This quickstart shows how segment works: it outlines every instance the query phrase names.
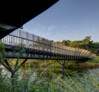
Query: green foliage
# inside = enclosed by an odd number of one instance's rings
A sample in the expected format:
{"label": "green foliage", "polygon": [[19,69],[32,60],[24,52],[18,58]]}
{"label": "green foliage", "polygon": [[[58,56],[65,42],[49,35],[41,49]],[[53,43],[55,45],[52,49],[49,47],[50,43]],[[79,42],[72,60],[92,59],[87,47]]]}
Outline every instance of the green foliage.
{"label": "green foliage", "polygon": [[91,36],[86,36],[84,40],[83,38],[83,43],[85,44],[89,44],[91,41]]}
{"label": "green foliage", "polygon": [[0,44],[0,61],[2,61],[2,63],[5,59],[6,54],[5,50],[4,45],[1,41]]}
{"label": "green foliage", "polygon": [[[15,80],[15,84],[13,85],[11,85],[11,81],[12,79],[10,80],[7,76],[7,75],[4,76],[0,75],[0,92],[98,92],[99,88],[99,74],[98,76],[99,69],[94,69],[92,70],[82,71],[78,72],[80,71],[68,72],[66,70],[65,75],[67,75],[63,78],[58,74],[56,74],[52,73],[51,77],[47,76],[39,76],[40,72],[35,76],[36,75],[33,75],[24,79],[20,79],[20,80],[17,78],[13,79]],[[30,77],[32,77],[31,81],[30,78]],[[25,77],[24,74],[23,77]],[[48,72],[47,70],[46,72]]]}
{"label": "green foliage", "polygon": [[18,45],[18,51],[14,52],[17,53],[18,53],[18,57],[22,55],[24,52],[25,54],[25,51],[24,46],[26,46],[22,43]]}
{"label": "green foliage", "polygon": [[62,45],[69,46],[71,41],[69,40],[63,40],[61,43]]}
{"label": "green foliage", "polygon": [[[57,77],[54,81],[53,79],[54,85],[53,85],[56,89],[57,87],[57,92],[98,92],[99,88],[99,84],[98,86],[99,82],[99,79],[97,75],[96,77],[97,72],[95,75],[92,71],[89,71],[89,75],[88,73],[75,73],[71,74],[74,76],[72,78],[68,73],[66,78],[65,76],[64,79],[62,79],[59,77]],[[98,73],[98,70],[97,71]]]}
{"label": "green foliage", "polygon": [[60,42],[59,41],[57,42],[63,44],[61,45],[69,46],[73,47],[78,48],[86,49],[98,55],[99,55],[99,42],[94,42],[91,40],[91,36],[86,36],[83,40],[77,41],[64,40]]}
{"label": "green foliage", "polygon": [[30,91],[31,92],[41,92],[41,90],[40,86],[38,86],[32,85]]}
{"label": "green foliage", "polygon": [[74,47],[82,47],[82,41],[72,41],[69,46]]}
{"label": "green foliage", "polygon": [[94,63],[99,63],[99,56],[97,57],[92,60],[91,60],[87,62]]}
{"label": "green foliage", "polygon": [[[19,44],[18,50],[15,51],[16,55],[17,53],[17,59],[14,67],[13,69],[7,60],[5,56],[6,56],[5,47],[4,49],[4,45],[1,41],[0,44],[0,62],[11,74],[11,78],[14,78],[16,75],[16,73],[19,69],[27,60],[26,58],[19,66],[19,58],[24,52],[25,54],[25,49],[23,48],[24,46],[24,44]],[[11,59],[10,58],[10,60],[11,60]]]}

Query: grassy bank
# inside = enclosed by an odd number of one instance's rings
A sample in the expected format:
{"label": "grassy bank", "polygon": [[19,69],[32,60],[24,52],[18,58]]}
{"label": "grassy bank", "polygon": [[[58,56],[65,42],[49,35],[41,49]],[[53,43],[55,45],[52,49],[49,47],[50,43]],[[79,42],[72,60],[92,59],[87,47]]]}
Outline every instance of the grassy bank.
{"label": "grassy bank", "polygon": [[[53,73],[51,70],[50,73],[51,76],[47,75],[46,77],[46,73],[50,72],[48,71],[50,70],[47,70],[43,72],[39,71],[41,72],[34,72],[32,76],[30,71],[29,73],[28,71],[28,76],[23,75],[21,79],[18,78],[18,76],[21,76],[19,75],[18,74],[16,78],[12,79],[8,78],[7,75],[3,76],[1,72],[0,75],[1,73],[0,78],[0,92],[99,92],[98,89],[99,91],[99,77],[98,72],[99,74],[99,69],[95,70],[91,70],[82,72],[72,72],[66,73],[65,71],[65,75],[63,79],[60,74],[58,75],[57,73]],[[11,80],[14,80],[14,83],[12,84]]]}
{"label": "grassy bank", "polygon": [[[26,65],[23,66],[20,71],[22,71],[23,75],[22,76],[19,72],[16,77],[16,78],[13,79],[9,78],[7,74],[3,75],[2,70],[1,68],[0,71],[0,92],[98,92],[99,88],[99,69],[95,69],[84,71],[79,70],[82,69],[86,69],[99,67],[99,57],[98,57],[94,59],[95,60],[84,62],[86,63],[78,63],[72,62],[72,61],[66,64],[65,68],[68,68],[65,70],[65,74],[64,78],[62,78],[61,71],[61,65],[55,61],[47,61],[49,60],[43,61],[39,60],[37,61],[33,60],[29,60],[26,64]],[[30,68],[28,69],[25,68],[29,68],[25,66],[30,66]],[[13,83],[12,84],[12,79],[15,82]],[[14,63],[9,62],[13,65]],[[67,70],[70,69],[72,70]],[[20,61],[21,63],[21,60]]]}

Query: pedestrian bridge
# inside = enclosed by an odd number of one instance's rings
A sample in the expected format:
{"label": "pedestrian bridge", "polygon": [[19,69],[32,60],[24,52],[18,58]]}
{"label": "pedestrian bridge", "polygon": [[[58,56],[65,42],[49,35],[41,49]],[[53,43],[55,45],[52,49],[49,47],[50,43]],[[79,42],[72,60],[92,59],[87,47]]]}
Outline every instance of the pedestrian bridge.
{"label": "pedestrian bridge", "polygon": [[23,46],[24,50],[24,51],[19,57],[25,59],[25,58],[32,59],[44,59],[59,60],[80,60],[84,61],[92,59],[96,57],[96,55],[87,50],[82,49],[78,48],[75,48],[62,45],[59,43],[54,42],[49,40],[35,35],[24,31],[22,29],[18,29],[14,31],[3,38],[1,40],[5,45],[5,49],[7,53],[6,57],[9,58],[14,58],[18,57],[18,52],[20,46]]}

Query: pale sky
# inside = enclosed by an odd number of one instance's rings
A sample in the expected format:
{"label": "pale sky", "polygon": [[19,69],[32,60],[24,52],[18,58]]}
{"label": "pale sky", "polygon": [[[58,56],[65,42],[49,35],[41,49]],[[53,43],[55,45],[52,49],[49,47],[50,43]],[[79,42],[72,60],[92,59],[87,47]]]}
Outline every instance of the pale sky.
{"label": "pale sky", "polygon": [[99,42],[99,0],[61,0],[55,4],[51,7],[36,17],[27,23],[23,26],[24,31],[27,31],[33,34],[37,35],[41,37],[47,38],[47,39],[56,41],[69,40],[81,40],[85,38],[85,36],[92,36],[92,40],[96,42],[96,41]]}

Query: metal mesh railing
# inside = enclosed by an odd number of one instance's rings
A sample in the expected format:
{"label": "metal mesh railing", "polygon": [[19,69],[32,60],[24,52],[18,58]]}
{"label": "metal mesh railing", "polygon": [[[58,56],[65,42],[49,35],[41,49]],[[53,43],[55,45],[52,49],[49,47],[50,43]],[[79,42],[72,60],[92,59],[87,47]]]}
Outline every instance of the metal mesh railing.
{"label": "metal mesh railing", "polygon": [[37,36],[33,34],[31,34],[22,30],[23,29],[19,29],[17,30],[16,30],[11,33],[3,38],[2,37],[2,42],[5,44],[17,46],[20,44],[21,44],[25,45],[23,46],[27,48],[32,48],[32,49],[45,51],[50,52],[54,54],[68,55],[73,56],[88,58],[94,58],[96,55],[92,53],[87,50],[76,48],[65,46],[58,43],[56,43],[52,41],[50,41],[44,38]]}

